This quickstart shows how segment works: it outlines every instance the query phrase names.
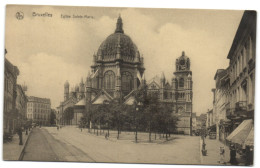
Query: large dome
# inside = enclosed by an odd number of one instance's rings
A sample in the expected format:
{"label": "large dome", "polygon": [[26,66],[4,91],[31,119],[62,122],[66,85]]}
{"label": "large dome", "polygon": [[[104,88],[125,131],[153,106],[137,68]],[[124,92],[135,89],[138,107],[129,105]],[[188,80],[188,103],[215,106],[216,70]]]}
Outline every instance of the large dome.
{"label": "large dome", "polygon": [[98,60],[107,61],[112,61],[118,59],[120,59],[126,62],[135,62],[135,61],[139,62],[140,60],[140,55],[138,49],[129,36],[125,35],[123,29],[123,24],[120,15],[117,21],[117,26],[115,32],[107,37],[105,41],[101,44],[97,52]]}

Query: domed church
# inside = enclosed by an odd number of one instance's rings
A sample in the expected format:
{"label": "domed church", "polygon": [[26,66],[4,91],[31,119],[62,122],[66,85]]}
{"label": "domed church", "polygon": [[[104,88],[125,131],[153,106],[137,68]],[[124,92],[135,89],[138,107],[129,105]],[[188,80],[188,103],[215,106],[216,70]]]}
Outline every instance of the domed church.
{"label": "domed church", "polygon": [[87,90],[91,92],[91,97],[95,97],[93,103],[101,101],[96,96],[102,93],[111,98],[119,98],[125,100],[128,95],[133,91],[137,89],[141,83],[142,77],[145,69],[143,65],[143,57],[141,57],[137,47],[129,36],[124,33],[123,27],[123,23],[120,15],[117,21],[115,32],[107,37],[102,43],[98,49],[97,54],[93,54],[93,63],[91,67],[91,74],[88,75],[87,80]]}
{"label": "domed church", "polygon": [[[145,68],[144,67],[144,58],[141,57],[137,47],[129,36],[124,33],[122,18],[119,16],[117,20],[115,32],[107,37],[101,44],[96,52],[93,56],[93,62],[85,83],[82,80],[79,85],[69,91],[69,84],[67,81],[64,86],[64,100],[58,108],[61,113],[68,107],[74,106],[74,115],[73,124],[78,124],[81,116],[86,111],[90,110],[92,106],[102,104],[105,100],[110,101],[114,99],[120,99],[124,104],[132,105],[134,101],[134,92],[139,87],[146,82],[144,75]],[[161,77],[156,76],[147,82],[148,88],[148,92],[157,92],[160,102],[171,104],[173,111],[173,113],[178,115],[180,120],[177,126],[177,130],[185,134],[191,134],[192,95],[192,73],[190,69],[190,59],[183,53],[176,61],[176,70],[170,83],[165,78],[164,74],[162,73]]]}

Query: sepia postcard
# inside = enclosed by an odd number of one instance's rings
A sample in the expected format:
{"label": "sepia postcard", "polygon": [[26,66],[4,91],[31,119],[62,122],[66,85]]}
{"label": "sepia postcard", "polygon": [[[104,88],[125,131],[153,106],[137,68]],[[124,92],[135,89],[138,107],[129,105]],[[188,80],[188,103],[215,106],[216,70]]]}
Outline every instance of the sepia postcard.
{"label": "sepia postcard", "polygon": [[3,160],[10,161],[83,162],[112,163],[139,163],[162,164],[203,165],[223,165],[252,166],[254,159],[254,135],[256,32],[256,11],[242,10],[206,10],[184,9],[134,8],[17,5],[7,5],[5,27],[4,80],[3,139]]}

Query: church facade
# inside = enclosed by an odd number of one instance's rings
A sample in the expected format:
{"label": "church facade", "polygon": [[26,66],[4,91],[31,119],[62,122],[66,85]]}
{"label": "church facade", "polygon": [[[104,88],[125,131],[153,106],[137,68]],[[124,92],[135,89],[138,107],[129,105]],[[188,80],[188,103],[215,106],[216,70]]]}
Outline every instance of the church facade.
{"label": "church facade", "polygon": [[[122,20],[120,16],[117,20],[116,28],[114,33],[110,35],[102,42],[97,51],[93,56],[93,62],[91,67],[91,71],[88,75],[84,84],[83,81],[69,92],[69,84],[67,81],[64,85],[64,100],[59,107],[61,115],[65,108],[73,106],[77,114],[78,113],[83,113],[86,111],[90,110],[91,106],[101,104],[106,100],[110,101],[114,99],[118,99],[122,102],[129,105],[133,104],[134,100],[134,92],[145,82],[144,71],[145,71],[144,64],[144,58],[141,57],[137,47],[129,36],[124,33]],[[192,73],[190,69],[190,61],[183,51],[183,54],[176,61],[176,70],[170,83],[166,81],[163,73],[161,77],[155,77],[151,80],[147,82],[148,88],[148,92],[154,92],[158,93],[159,99],[162,103],[170,103],[172,106],[173,112],[179,116],[180,120],[178,124],[178,131],[186,134],[190,134],[191,130],[192,97]]]}
{"label": "church facade", "polygon": [[120,16],[117,21],[116,28],[115,32],[106,38],[104,42],[100,46],[96,54],[93,55],[93,63],[91,67],[91,73],[88,75],[86,83],[86,102],[93,104],[98,104],[104,100],[102,99],[120,99],[124,101],[140,86],[145,69],[143,65],[143,57],[141,57],[137,47],[133,42],[129,36],[124,33],[122,20]]}
{"label": "church facade", "polygon": [[156,76],[147,82],[148,88],[148,92],[152,92],[156,93],[159,97],[160,102],[167,104],[170,104],[172,108],[173,114],[178,116],[179,120],[177,126],[177,133],[190,134],[192,133],[192,98],[193,94],[192,85],[193,81],[192,80],[192,72],[190,69],[190,60],[185,54],[185,52],[182,52],[182,55],[176,59],[176,69],[170,82],[166,80],[164,73],[162,73],[160,77]]}

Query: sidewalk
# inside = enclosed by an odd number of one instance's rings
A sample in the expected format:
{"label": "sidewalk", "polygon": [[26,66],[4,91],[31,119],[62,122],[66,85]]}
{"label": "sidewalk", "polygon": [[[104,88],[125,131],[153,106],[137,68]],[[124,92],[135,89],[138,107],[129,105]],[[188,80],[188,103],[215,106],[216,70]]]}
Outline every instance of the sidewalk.
{"label": "sidewalk", "polygon": [[[201,156],[201,164],[208,165],[225,165],[219,163],[220,159],[220,147],[223,146],[224,146],[225,149],[224,160],[227,163],[230,159],[230,155],[229,157],[230,151],[228,146],[226,146],[218,140],[206,138],[205,140],[207,153],[207,156]],[[202,144],[202,139],[201,142]]]}
{"label": "sidewalk", "polygon": [[20,157],[25,147],[29,136],[32,131],[32,128],[31,131],[28,131],[28,135],[25,135],[25,131],[24,131],[22,136],[23,140],[23,145],[19,145],[19,138],[18,134],[14,134],[11,142],[3,143],[3,160],[13,160],[11,161],[19,160]]}
{"label": "sidewalk", "polygon": [[[229,147],[224,144],[218,140],[206,138],[205,140],[207,153],[207,156],[202,156],[202,153],[201,156],[201,164],[206,165],[232,165],[229,163],[230,159],[230,152]],[[227,164],[220,163],[222,164],[219,163],[220,159],[220,147],[223,146],[224,146],[225,150],[224,158],[224,162]],[[244,162],[239,154],[237,152],[237,161],[240,163],[237,165],[241,166],[244,166],[243,162]],[[202,139],[201,141],[201,147],[202,145]]]}

